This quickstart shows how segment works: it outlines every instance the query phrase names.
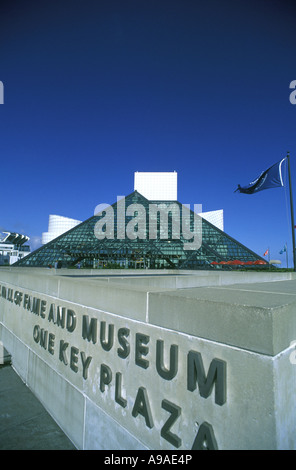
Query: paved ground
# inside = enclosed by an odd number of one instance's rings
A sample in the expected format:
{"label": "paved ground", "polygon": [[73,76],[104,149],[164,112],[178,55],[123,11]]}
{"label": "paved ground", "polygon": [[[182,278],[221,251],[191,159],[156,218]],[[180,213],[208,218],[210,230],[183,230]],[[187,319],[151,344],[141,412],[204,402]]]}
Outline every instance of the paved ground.
{"label": "paved ground", "polygon": [[20,378],[9,364],[0,366],[0,450],[73,450],[75,447],[47,412],[42,405]]}

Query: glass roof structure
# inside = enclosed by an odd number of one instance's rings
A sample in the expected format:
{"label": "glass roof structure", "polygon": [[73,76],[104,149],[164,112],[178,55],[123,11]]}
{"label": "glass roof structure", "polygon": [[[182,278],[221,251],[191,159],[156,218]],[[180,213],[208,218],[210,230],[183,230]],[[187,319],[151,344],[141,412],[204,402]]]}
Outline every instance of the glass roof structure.
{"label": "glass roof structure", "polygon": [[204,219],[200,217],[177,201],[150,201],[135,190],[133,193],[86,220],[33,252],[25,258],[18,261],[14,266],[35,267],[57,267],[102,267],[143,268],[154,269],[161,268],[184,269],[206,269],[213,268],[219,263],[223,264],[232,262],[251,263],[260,260],[265,263],[261,257]]}

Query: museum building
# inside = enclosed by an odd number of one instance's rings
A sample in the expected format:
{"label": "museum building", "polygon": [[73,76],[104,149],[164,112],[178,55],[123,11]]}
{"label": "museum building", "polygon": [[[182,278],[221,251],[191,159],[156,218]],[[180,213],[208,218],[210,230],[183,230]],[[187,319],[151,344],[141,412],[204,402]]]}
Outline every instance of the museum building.
{"label": "museum building", "polygon": [[13,266],[38,267],[52,267],[56,266],[68,268],[75,267],[88,267],[166,269],[211,269],[219,267],[239,265],[267,264],[261,257],[237,241],[204,218],[199,216],[191,209],[177,201],[167,200],[149,200],[136,190],[124,198],[119,199],[112,205],[72,228],[17,262]]}

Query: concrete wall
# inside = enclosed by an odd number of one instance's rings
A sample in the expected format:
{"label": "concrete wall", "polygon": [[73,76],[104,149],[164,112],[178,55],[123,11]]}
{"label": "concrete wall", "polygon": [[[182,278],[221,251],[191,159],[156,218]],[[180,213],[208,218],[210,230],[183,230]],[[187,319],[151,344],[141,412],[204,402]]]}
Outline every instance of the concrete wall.
{"label": "concrete wall", "polygon": [[292,341],[296,340],[296,281],[294,273],[191,272],[103,271],[3,268],[0,272],[0,339],[11,354],[15,369],[79,449],[142,449],[187,450],[204,447],[223,449],[295,449],[296,412],[295,405],[296,368]]}

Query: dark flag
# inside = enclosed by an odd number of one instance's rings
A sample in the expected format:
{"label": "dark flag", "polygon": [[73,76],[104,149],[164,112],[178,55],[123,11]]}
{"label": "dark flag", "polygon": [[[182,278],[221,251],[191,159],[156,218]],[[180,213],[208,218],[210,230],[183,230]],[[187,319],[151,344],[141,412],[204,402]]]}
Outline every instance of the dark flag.
{"label": "dark flag", "polygon": [[285,159],[283,159],[279,162],[278,162],[260,174],[260,176],[246,186],[241,187],[239,184],[235,192],[239,191],[240,193],[253,194],[262,190],[283,186],[282,172],[281,169],[282,164]]}

